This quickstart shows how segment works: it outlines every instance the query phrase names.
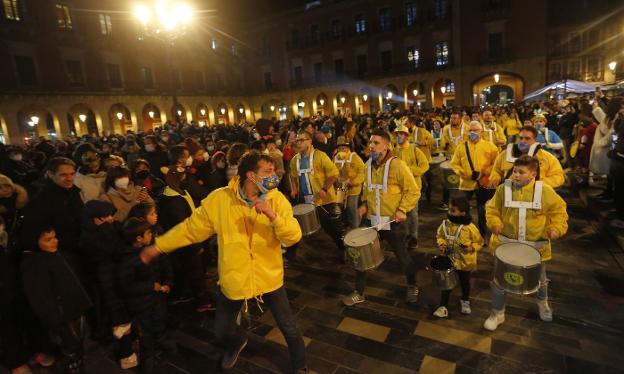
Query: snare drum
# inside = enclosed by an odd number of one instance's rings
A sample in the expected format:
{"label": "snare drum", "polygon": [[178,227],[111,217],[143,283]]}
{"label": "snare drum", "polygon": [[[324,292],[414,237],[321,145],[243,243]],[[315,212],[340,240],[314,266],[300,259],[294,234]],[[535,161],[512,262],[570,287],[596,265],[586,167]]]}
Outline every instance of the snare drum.
{"label": "snare drum", "polygon": [[505,243],[497,247],[495,254],[494,281],[495,285],[504,290],[513,294],[526,295],[534,293],[540,288],[541,266],[541,256],[538,250],[526,244],[517,242],[511,242]]}
{"label": "snare drum", "polygon": [[431,259],[430,264],[430,268],[432,271],[432,284],[436,287],[441,290],[450,290],[454,288],[457,284],[457,274],[454,267],[452,260],[449,256],[439,255],[441,256],[435,256]]}
{"label": "snare drum", "polygon": [[293,212],[294,216],[298,221],[302,231],[302,235],[305,236],[313,234],[321,228],[319,219],[317,214],[315,205],[311,204],[298,204],[293,207]]}
{"label": "snare drum", "polygon": [[355,270],[364,271],[377,268],[384,260],[384,254],[381,247],[377,231],[369,228],[357,228],[349,231],[343,239],[348,260],[349,260]]}
{"label": "snare drum", "polygon": [[453,172],[450,161],[445,161],[440,164],[440,169],[442,170],[442,174],[445,187],[448,189],[459,189],[459,183],[460,179],[458,175]]}
{"label": "snare drum", "polygon": [[432,162],[431,160],[430,165],[438,165],[446,161],[446,158],[444,154],[439,154],[432,157]]}

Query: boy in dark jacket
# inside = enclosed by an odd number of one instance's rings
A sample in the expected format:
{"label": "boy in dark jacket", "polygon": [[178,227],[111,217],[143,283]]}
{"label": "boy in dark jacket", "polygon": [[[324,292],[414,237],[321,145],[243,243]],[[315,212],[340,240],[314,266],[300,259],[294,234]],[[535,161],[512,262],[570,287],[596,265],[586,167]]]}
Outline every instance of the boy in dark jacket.
{"label": "boy in dark jacket", "polygon": [[141,250],[152,242],[152,231],[151,226],[147,221],[137,218],[130,218],[125,222],[122,230],[124,239],[130,245],[123,250],[117,272],[120,289],[124,297],[126,305],[140,329],[140,372],[149,373],[153,371],[155,346],[159,340],[163,339],[167,323],[166,296],[171,290],[173,283],[173,272],[167,258],[163,257],[149,264],[144,264],[140,259],[139,254]]}
{"label": "boy in dark jacket", "polygon": [[84,314],[91,306],[91,301],[73,271],[58,251],[58,240],[54,229],[49,226],[42,225],[41,228],[31,231],[31,240],[23,242],[25,250],[21,267],[24,292],[34,312],[49,333],[53,342],[59,346],[63,357],[62,364],[66,373],[84,373],[83,352],[84,326]]}

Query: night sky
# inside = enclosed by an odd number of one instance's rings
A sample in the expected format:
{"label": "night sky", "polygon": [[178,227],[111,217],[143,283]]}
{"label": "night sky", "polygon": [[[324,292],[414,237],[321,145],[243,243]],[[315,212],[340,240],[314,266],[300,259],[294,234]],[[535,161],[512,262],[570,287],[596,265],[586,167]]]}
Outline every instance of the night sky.
{"label": "night sky", "polygon": [[198,1],[201,7],[206,7],[216,10],[218,15],[222,17],[224,16],[236,21],[248,21],[252,20],[256,17],[260,17],[268,15],[272,13],[292,8],[302,8],[311,0],[208,0],[204,1]]}

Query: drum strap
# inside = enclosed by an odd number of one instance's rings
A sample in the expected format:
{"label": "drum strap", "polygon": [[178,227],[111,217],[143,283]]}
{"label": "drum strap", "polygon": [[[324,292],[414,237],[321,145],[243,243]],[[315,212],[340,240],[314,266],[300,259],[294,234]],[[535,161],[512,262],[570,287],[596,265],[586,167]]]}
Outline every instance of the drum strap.
{"label": "drum strap", "polygon": [[460,140],[463,139],[464,135],[464,127],[463,123],[461,124],[460,125],[460,134],[458,137],[454,137],[452,133],[452,127],[450,124],[448,128],[449,134],[449,138],[457,145]]}
{"label": "drum strap", "polygon": [[309,174],[313,175],[314,173],[314,151],[310,154],[308,167],[305,169],[301,169],[301,156],[302,155],[298,154],[294,157],[298,157],[297,162],[296,160],[297,169],[297,173],[300,177],[303,173],[305,179],[308,192],[313,193],[312,186],[310,182],[309,175]]}
{"label": "drum strap", "polygon": [[[514,163],[517,158],[513,156],[513,150],[514,144],[509,143],[507,147],[506,154],[506,161],[512,163]],[[536,142],[531,146],[529,150],[528,155],[533,157],[535,154],[539,145],[540,144]]]}
{"label": "drum strap", "polygon": [[340,165],[341,170],[343,167],[344,169],[345,163],[351,163],[353,158],[354,152],[351,152],[349,158],[346,160],[339,160],[337,156],[334,158],[334,162],[339,165]]}
{"label": "drum strap", "polygon": [[542,208],[541,201],[543,187],[543,181],[535,181],[533,201],[514,201],[512,194],[512,180],[506,180],[504,187],[504,207],[518,208],[518,240],[522,242],[526,241],[526,217],[527,209],[537,210]]}
{"label": "drum strap", "polygon": [[443,230],[444,235],[446,240],[453,240],[453,242],[457,242],[458,239],[464,226],[463,224],[458,227],[454,235],[450,235],[447,230],[446,224],[446,220],[443,220],[442,224]]}
{"label": "drum strap", "polygon": [[471,171],[472,172],[474,173],[475,169],[474,166],[470,152],[468,142],[466,142],[464,143],[465,147],[466,155]]}
{"label": "drum strap", "polygon": [[380,190],[383,190],[384,193],[386,193],[388,189],[388,178],[391,161],[395,158],[391,157],[385,162],[384,168],[382,184],[373,184],[372,179],[372,161],[370,158],[367,162],[367,183],[369,191],[375,190],[375,205],[375,215],[380,218],[381,200],[381,195]]}
{"label": "drum strap", "polygon": [[484,130],[488,132],[489,136],[489,141],[493,143],[494,143],[493,135],[496,131],[497,133],[497,125],[494,121],[492,126],[488,128],[489,127],[484,126]]}
{"label": "drum strap", "polygon": [[414,136],[414,143],[417,144],[418,142],[418,138],[419,128],[417,127],[415,127]]}

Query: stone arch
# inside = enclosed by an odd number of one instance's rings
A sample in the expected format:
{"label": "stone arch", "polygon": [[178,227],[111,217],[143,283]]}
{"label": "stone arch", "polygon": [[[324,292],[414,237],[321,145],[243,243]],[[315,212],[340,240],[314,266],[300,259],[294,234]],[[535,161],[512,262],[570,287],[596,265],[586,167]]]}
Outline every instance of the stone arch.
{"label": "stone arch", "polygon": [[143,126],[141,127],[144,132],[152,131],[154,127],[162,126],[163,121],[162,121],[160,108],[155,104],[151,102],[147,102],[143,107],[141,113]]}
{"label": "stone arch", "polygon": [[442,105],[449,106],[454,105],[455,97],[455,82],[448,78],[439,78],[433,85],[431,90],[432,92],[432,103],[434,107],[441,107]]}
{"label": "stone arch", "polygon": [[[524,91],[525,83],[523,77],[518,74],[510,72],[496,72],[483,75],[476,79],[472,83],[472,88],[473,104],[478,105],[483,103],[483,96],[489,96],[484,94],[484,91],[489,87],[491,91],[493,86],[500,89],[493,91],[504,92],[508,92],[510,91],[503,88],[508,86],[512,94],[511,101],[520,101],[524,95]],[[497,92],[489,92],[491,96],[496,96]]]}
{"label": "stone arch", "polygon": [[51,110],[43,106],[30,104],[23,107],[18,111],[17,116],[18,126],[21,137],[27,140],[40,136],[53,138],[61,135],[59,116]]}
{"label": "stone arch", "polygon": [[96,113],[91,107],[84,103],[76,103],[69,108],[67,115],[68,126],[70,132],[77,136],[80,136],[84,134],[100,135],[101,131],[97,123]]}
{"label": "stone arch", "polygon": [[120,134],[124,134],[130,130],[134,130],[133,114],[127,105],[118,102],[112,105],[111,106],[108,112],[109,122],[113,133]]}

